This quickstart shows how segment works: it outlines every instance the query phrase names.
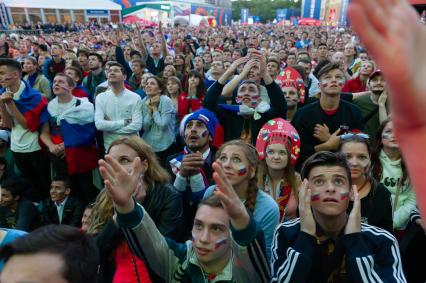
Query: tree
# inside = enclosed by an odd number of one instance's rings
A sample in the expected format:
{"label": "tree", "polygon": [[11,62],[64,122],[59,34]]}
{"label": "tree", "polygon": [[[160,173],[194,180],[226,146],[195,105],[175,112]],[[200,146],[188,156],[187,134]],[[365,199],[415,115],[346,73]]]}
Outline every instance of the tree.
{"label": "tree", "polygon": [[250,12],[250,15],[260,16],[262,22],[265,23],[268,21],[272,21],[275,18],[277,9],[296,8],[300,9],[302,0],[296,2],[289,0],[273,0],[275,1],[267,0],[256,0],[248,1],[241,0],[237,1],[232,1],[232,19],[237,22],[241,17],[241,9],[248,8]]}

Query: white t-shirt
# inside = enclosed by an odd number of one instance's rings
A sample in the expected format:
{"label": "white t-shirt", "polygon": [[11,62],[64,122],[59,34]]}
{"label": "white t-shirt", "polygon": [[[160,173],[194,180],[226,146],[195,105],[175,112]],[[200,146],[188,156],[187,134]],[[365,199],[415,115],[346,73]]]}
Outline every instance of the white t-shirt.
{"label": "white t-shirt", "polygon": [[[36,132],[32,132],[27,129],[25,129],[19,124],[15,118],[13,118],[14,124],[11,131],[11,151],[19,153],[28,153],[40,150],[41,149],[38,140],[39,135],[37,131]],[[21,84],[19,89],[13,96],[13,100],[18,100],[25,89],[25,85],[21,80]]]}
{"label": "white t-shirt", "polygon": [[[119,95],[114,94],[111,88],[106,91],[98,95],[95,102],[95,123],[96,127],[99,131],[103,131],[104,142],[105,150],[107,150],[110,144],[117,139],[127,135],[138,135],[142,127],[142,103],[139,95],[125,88]],[[125,125],[127,119],[132,121],[129,124]]]}

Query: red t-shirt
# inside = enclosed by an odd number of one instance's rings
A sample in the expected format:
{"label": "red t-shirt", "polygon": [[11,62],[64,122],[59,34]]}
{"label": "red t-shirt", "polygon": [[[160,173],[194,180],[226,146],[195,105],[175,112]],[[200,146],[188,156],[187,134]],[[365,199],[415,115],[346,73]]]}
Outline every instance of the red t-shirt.
{"label": "red t-shirt", "polygon": [[194,98],[188,98],[188,94],[184,92],[182,92],[178,97],[178,117],[180,122],[184,116],[197,110],[201,108],[204,97],[205,96]]}
{"label": "red t-shirt", "polygon": [[348,80],[345,84],[342,89],[342,92],[348,92],[353,93],[362,92],[366,91],[366,85],[364,85],[360,79],[359,75],[358,77]]}
{"label": "red t-shirt", "polygon": [[[139,283],[136,276],[135,265],[137,270],[140,283],[152,283],[152,282],[149,276],[148,271],[144,262],[132,254],[126,242],[127,241],[122,241],[117,248],[115,252],[114,258],[116,265],[116,269],[113,280],[113,283],[124,283],[122,282],[131,283]],[[131,259],[133,255],[133,260]]]}

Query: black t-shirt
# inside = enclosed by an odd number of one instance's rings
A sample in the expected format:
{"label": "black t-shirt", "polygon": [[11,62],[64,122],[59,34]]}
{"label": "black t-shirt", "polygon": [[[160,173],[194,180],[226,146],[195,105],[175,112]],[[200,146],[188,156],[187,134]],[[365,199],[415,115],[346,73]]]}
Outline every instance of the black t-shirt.
{"label": "black t-shirt", "polygon": [[316,124],[326,124],[331,135],[333,133],[342,126],[347,127],[349,131],[363,131],[364,127],[363,118],[360,110],[356,105],[347,102],[341,99],[339,106],[333,114],[327,113],[321,108],[319,101],[313,103],[305,106],[302,108],[297,110],[292,121],[293,126],[297,129],[301,140],[301,151],[297,163],[297,168],[300,169],[304,161],[310,156],[315,153],[315,146],[324,143],[313,136],[314,130]]}
{"label": "black t-shirt", "polygon": [[[392,206],[391,205],[391,194],[382,183],[377,183],[374,188],[372,188],[368,195],[361,199],[361,222],[375,226],[386,230],[393,234]],[[347,212],[349,214],[351,211],[353,206],[353,202],[350,202]]]}

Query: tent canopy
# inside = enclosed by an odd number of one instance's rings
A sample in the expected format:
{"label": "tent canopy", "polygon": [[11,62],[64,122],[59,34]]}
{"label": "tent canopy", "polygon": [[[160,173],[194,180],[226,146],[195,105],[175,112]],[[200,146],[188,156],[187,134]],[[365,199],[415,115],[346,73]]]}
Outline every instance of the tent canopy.
{"label": "tent canopy", "polygon": [[150,27],[158,26],[158,24],[154,22],[141,18],[140,18],[135,15],[132,15],[128,16],[123,19],[123,23],[128,23],[130,24],[139,23],[144,26],[152,26]]}
{"label": "tent canopy", "polygon": [[120,10],[122,9],[120,5],[108,0],[75,0],[69,1],[47,0],[4,0],[6,7],[35,8],[60,9],[78,10],[76,9],[85,10],[92,9],[95,10]]}

